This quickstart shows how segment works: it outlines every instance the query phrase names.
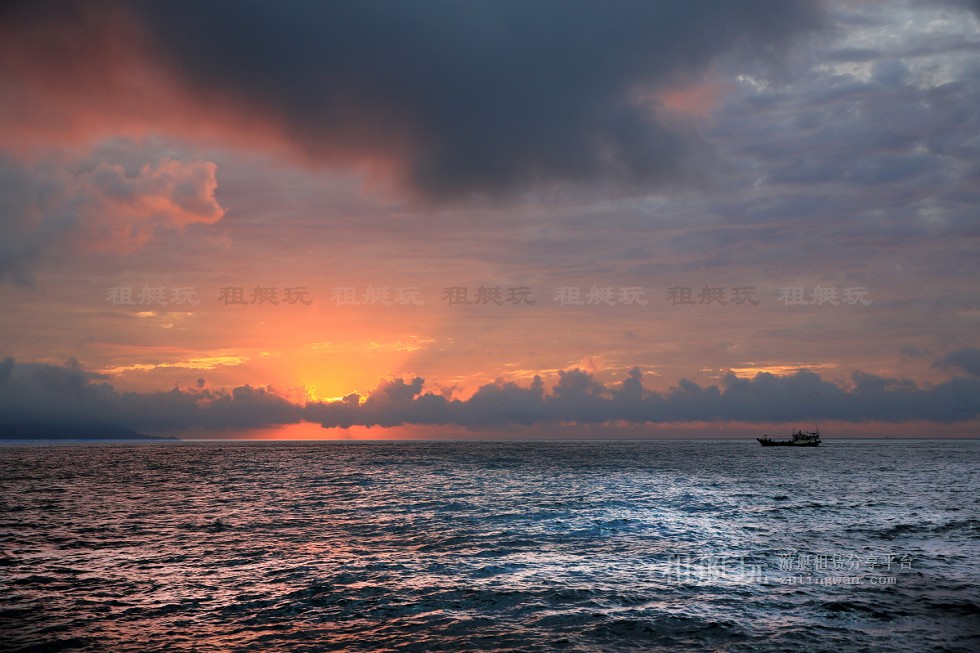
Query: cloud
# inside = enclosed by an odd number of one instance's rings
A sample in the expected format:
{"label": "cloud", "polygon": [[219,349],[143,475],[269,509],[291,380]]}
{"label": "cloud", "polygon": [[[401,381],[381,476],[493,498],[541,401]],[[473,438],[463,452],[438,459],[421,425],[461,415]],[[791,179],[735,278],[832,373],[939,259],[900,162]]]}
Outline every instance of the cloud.
{"label": "cloud", "polygon": [[[218,130],[229,119],[268,126],[311,159],[334,164],[358,163],[391,169],[403,184],[428,198],[451,199],[472,194],[500,195],[544,184],[606,183],[647,188],[686,181],[701,174],[710,157],[704,142],[674,119],[635,99],[692,87],[717,58],[734,52],[771,57],[798,35],[819,25],[817,3],[792,0],[758,0],[734,4],[697,0],[601,3],[576,0],[559,4],[498,1],[384,3],[372,1],[274,4],[248,0],[239,2],[48,3],[23,3],[7,14],[0,64],[11,98],[34,96],[5,111],[9,120],[35,125],[30,108],[45,106],[47,123],[54,108],[42,100],[57,97],[81,116],[79,130],[110,113],[125,127],[143,110],[154,119],[150,129],[185,129],[188,123],[207,122]],[[160,114],[160,105],[178,113],[178,119]]]}
{"label": "cloud", "polygon": [[0,385],[2,385],[10,378],[14,365],[14,359],[11,357],[7,357],[2,361],[0,361]]}
{"label": "cloud", "polygon": [[980,349],[972,348],[966,348],[955,351],[949,353],[934,362],[933,367],[935,368],[954,371],[960,371],[974,377],[980,377]]}
{"label": "cloud", "polygon": [[129,162],[117,162],[88,157],[68,161],[45,159],[30,163],[21,163],[12,158],[0,156],[0,279],[29,282],[32,265],[49,250],[62,246],[98,251],[131,252],[143,247],[160,230],[178,230],[195,223],[210,224],[220,219],[225,212],[215,198],[217,165],[206,161],[176,161],[166,157],[134,166]]}
{"label": "cloud", "polygon": [[980,0],[945,0],[945,3],[953,6],[966,8],[972,11],[980,18]]}
{"label": "cloud", "polygon": [[217,165],[211,162],[180,162],[165,158],[156,164],[148,163],[132,176],[120,165],[102,162],[92,171],[78,176],[75,181],[102,206],[114,208],[116,213],[137,220],[157,219],[179,228],[195,222],[213,223],[222,217],[223,211],[213,195],[217,187],[216,174]]}
{"label": "cloud", "polygon": [[25,284],[31,280],[31,266],[48,244],[55,241],[65,232],[71,229],[74,223],[71,217],[56,210],[44,191],[48,185],[34,175],[25,167],[0,155],[0,279]]}
{"label": "cloud", "polygon": [[729,374],[720,386],[703,386],[683,379],[666,393],[647,391],[642,384],[642,373],[634,367],[620,384],[604,385],[588,373],[577,369],[559,372],[558,382],[548,394],[539,376],[527,387],[501,382],[483,386],[466,401],[421,392],[420,378],[413,381],[418,391],[410,401],[404,398],[399,406],[372,404],[370,399],[359,406],[345,405],[344,420],[336,420],[333,404],[312,405],[307,407],[308,418],[316,417],[326,427],[351,425],[450,424],[473,426],[555,423],[601,424],[609,422],[652,423],[741,421],[746,422],[784,422],[820,420],[901,422],[916,420],[952,423],[980,417],[980,383],[975,379],[956,378],[924,389],[907,380],[884,378],[855,372],[850,390],[843,388],[804,370],[781,378],[763,372],[752,379],[741,379]]}
{"label": "cloud", "polygon": [[215,428],[252,428],[269,425],[295,423],[302,417],[302,406],[292,403],[270,388],[257,388],[247,385],[236,387],[230,391],[202,388],[197,385],[187,390],[176,388],[169,391],[145,393],[119,392],[103,380],[104,376],[85,371],[76,362],[63,366],[12,362],[5,383],[0,383],[0,421],[7,423],[29,423],[88,424],[95,423],[136,424],[149,430],[178,431],[192,427]]}
{"label": "cloud", "polygon": [[501,381],[485,385],[466,401],[425,391],[422,378],[384,380],[364,399],[353,393],[339,401],[298,403],[277,389],[244,385],[229,390],[211,389],[200,383],[164,392],[118,392],[98,375],[89,374],[75,362],[65,366],[17,363],[9,358],[0,363],[0,423],[115,423],[146,432],[178,432],[188,429],[246,429],[310,421],[328,428],[359,426],[440,425],[470,427],[499,427],[549,424],[660,423],[760,423],[825,421],[902,423],[920,421],[948,424],[973,420],[980,416],[980,378],[955,377],[945,382],[923,388],[909,381],[856,372],[846,389],[805,370],[781,378],[764,372],[749,380],[727,375],[721,385],[701,386],[685,379],[665,393],[645,390],[640,369],[631,369],[621,383],[604,384],[588,373],[577,369],[560,372],[556,386],[548,393],[540,376],[526,386]]}

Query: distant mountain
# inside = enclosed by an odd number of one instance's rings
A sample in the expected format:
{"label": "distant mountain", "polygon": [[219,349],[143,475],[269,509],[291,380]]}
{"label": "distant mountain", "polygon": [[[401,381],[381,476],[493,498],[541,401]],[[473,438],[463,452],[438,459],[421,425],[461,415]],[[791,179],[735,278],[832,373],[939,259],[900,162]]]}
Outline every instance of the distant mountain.
{"label": "distant mountain", "polygon": [[0,423],[0,440],[8,440],[17,439],[30,440],[34,439],[43,440],[176,440],[179,438],[146,435],[120,425],[104,424],[66,424],[22,423],[6,424]]}

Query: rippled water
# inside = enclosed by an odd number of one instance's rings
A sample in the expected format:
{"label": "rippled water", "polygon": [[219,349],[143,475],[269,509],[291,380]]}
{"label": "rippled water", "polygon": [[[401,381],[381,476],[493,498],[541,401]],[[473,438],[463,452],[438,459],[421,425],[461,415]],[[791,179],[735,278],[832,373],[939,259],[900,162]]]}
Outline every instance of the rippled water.
{"label": "rippled water", "polygon": [[980,641],[980,441],[831,441],[816,450],[764,449],[752,442],[671,442],[477,443],[220,443],[0,446],[0,646],[13,650],[169,651],[471,651],[766,650],[979,650]]}

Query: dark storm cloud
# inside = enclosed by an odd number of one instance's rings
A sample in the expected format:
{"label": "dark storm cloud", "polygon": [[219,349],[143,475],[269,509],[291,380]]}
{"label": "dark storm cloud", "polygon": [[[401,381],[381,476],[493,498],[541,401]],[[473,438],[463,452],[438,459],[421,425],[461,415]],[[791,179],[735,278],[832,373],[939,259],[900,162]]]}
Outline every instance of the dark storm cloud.
{"label": "dark storm cloud", "polygon": [[[528,188],[537,183],[602,181],[628,185],[661,185],[685,178],[703,163],[705,145],[676,125],[655,116],[634,97],[637,90],[654,91],[694,81],[717,57],[734,51],[770,56],[795,36],[818,25],[817,3],[798,0],[759,0],[726,4],[711,0],[669,0],[634,2],[544,2],[431,0],[399,3],[373,1],[272,3],[255,0],[139,3],[118,4],[139,20],[158,59],[201,100],[221,99],[248,115],[275,122],[305,152],[333,163],[354,157],[383,158],[393,163],[408,184],[428,197],[444,198],[476,193],[495,194]],[[27,8],[5,15],[37,33],[37,56],[47,59],[46,33],[63,34],[66,21],[93,14],[92,4],[70,11],[62,5],[41,3],[36,11]],[[78,53],[71,52],[72,40],[57,39],[60,57],[87,56],[82,33]]]}
{"label": "dark storm cloud", "polygon": [[[121,393],[75,364],[63,367],[35,364],[16,364],[9,358],[0,363],[0,423],[112,423],[147,432],[178,432],[190,428],[243,429],[311,421],[327,427],[422,425],[451,425],[474,427],[569,423],[584,424],[621,423],[748,422],[789,422],[833,420],[856,423],[871,421],[895,422],[924,421],[949,424],[976,419],[980,414],[980,378],[955,377],[938,385],[921,387],[910,381],[882,377],[856,372],[847,390],[805,370],[783,378],[763,373],[750,380],[728,375],[720,386],[701,386],[685,379],[664,394],[644,389],[640,370],[632,369],[621,383],[605,385],[584,370],[561,371],[556,386],[548,393],[539,377],[526,387],[509,381],[485,385],[466,401],[424,391],[422,378],[385,380],[363,401],[356,393],[336,402],[296,404],[268,389],[241,386],[229,391],[194,388],[148,393]],[[975,349],[948,357],[968,367],[977,363]]]}
{"label": "dark storm cloud", "polygon": [[972,348],[967,348],[951,352],[936,361],[933,366],[935,368],[953,371],[963,372],[974,377],[980,377],[980,349]]}

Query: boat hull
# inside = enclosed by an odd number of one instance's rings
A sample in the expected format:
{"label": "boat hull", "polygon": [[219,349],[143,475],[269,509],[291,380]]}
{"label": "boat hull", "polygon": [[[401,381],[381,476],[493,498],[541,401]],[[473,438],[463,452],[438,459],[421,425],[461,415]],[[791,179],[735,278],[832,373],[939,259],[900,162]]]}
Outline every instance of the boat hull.
{"label": "boat hull", "polygon": [[756,438],[762,446],[777,446],[800,447],[816,447],[821,443],[818,441],[799,442],[789,441],[784,441],[761,438]]}

